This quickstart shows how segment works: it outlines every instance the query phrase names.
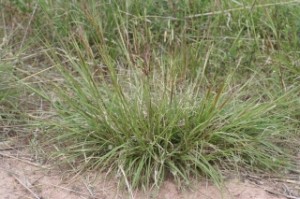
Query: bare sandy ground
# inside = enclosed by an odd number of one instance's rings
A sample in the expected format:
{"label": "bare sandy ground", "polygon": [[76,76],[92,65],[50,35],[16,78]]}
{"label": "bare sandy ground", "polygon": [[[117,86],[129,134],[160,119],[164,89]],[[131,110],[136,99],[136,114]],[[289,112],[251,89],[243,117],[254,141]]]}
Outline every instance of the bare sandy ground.
{"label": "bare sandy ground", "polygon": [[166,181],[160,190],[155,190],[147,192],[137,191],[132,192],[120,189],[117,180],[108,180],[104,174],[100,174],[96,175],[91,173],[74,176],[68,175],[68,172],[57,168],[53,168],[49,169],[47,165],[42,165],[33,160],[32,155],[24,150],[0,150],[0,199],[24,199],[28,198],[41,199],[120,199],[127,198],[142,199],[146,198],[153,199],[219,199],[282,199],[286,198],[293,199],[300,199],[300,193],[291,192],[291,190],[286,183],[276,183],[256,178],[239,180],[236,178],[232,178],[226,182],[226,187],[221,191],[211,184],[206,182],[195,183],[190,189],[178,190],[174,183],[170,181]]}

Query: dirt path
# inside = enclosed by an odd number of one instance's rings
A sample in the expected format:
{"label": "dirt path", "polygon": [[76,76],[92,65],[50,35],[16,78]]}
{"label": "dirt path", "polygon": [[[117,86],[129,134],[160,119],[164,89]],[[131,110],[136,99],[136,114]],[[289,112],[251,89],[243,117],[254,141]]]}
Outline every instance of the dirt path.
{"label": "dirt path", "polygon": [[[84,198],[89,199],[95,198],[104,199],[116,199],[131,198],[142,199],[146,198],[171,199],[222,199],[222,194],[215,186],[205,183],[195,184],[192,189],[188,190],[179,191],[172,182],[165,182],[161,190],[152,192],[147,194],[140,192],[126,193],[119,190],[116,181],[105,179],[105,174],[101,175],[87,174],[78,176],[72,180],[70,177],[66,180],[61,176],[66,176],[67,172],[60,171],[57,169],[47,169],[45,165],[41,165],[32,161],[31,155],[15,150],[9,151],[0,151],[0,199],[22,199],[26,198],[53,199],[80,199]],[[226,188],[223,192],[223,198],[228,199],[282,199],[286,198],[299,199],[300,197],[293,196],[290,192],[290,197],[284,197],[284,192],[281,187],[283,185],[274,186],[274,183],[270,184],[261,180],[253,181],[247,180],[241,181],[233,178],[226,183]]]}

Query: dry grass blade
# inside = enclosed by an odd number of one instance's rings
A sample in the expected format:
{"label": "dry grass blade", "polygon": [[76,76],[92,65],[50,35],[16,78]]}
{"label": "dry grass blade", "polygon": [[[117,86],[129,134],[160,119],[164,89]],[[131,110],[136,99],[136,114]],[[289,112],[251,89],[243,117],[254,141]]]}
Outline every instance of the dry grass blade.
{"label": "dry grass blade", "polygon": [[65,191],[70,192],[83,196],[94,199],[101,198],[102,196],[96,194],[92,195],[77,191],[72,189],[57,185],[49,183],[45,183],[45,185],[47,185],[58,188]]}
{"label": "dry grass blade", "polygon": [[4,156],[3,157],[15,159],[15,160],[20,161],[22,162],[33,166],[36,167],[49,170],[50,169],[52,168],[43,165],[32,162],[29,161],[18,157],[16,157],[12,155],[0,152],[0,156]]}
{"label": "dry grass blade", "polygon": [[121,165],[120,164],[119,169],[124,177],[125,179],[125,181],[128,191],[130,194],[131,199],[134,199],[134,197],[132,189],[129,182],[127,178],[127,176],[124,171]]}
{"label": "dry grass blade", "polygon": [[300,2],[299,0],[291,0],[293,1],[281,2],[265,4],[261,4],[257,5],[254,6],[254,4],[250,6],[246,6],[235,8],[225,10],[209,12],[200,14],[196,14],[184,17],[187,19],[196,18],[198,17],[209,16],[224,14],[226,14],[232,12],[246,10],[251,10],[255,8],[261,8],[273,6],[282,5],[288,5],[299,4]]}
{"label": "dry grass blade", "polygon": [[19,178],[15,175],[12,176],[28,191],[35,197],[33,198],[39,199],[43,199],[35,193],[30,187],[31,186],[26,185],[29,183],[24,182]]}

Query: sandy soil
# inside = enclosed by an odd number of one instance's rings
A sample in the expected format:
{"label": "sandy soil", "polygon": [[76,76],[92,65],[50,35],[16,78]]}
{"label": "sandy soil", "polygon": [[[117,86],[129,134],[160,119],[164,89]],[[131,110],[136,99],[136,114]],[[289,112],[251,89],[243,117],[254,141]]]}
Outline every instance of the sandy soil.
{"label": "sandy soil", "polygon": [[[78,175],[75,177],[70,177],[66,178],[68,172],[57,169],[50,169],[45,165],[39,164],[32,160],[32,155],[21,150],[0,150],[0,199],[22,199],[26,198],[53,199],[83,199],[81,198],[91,199],[95,198],[100,199],[118,199],[129,198],[142,199],[146,198],[169,199],[225,199],[282,199],[287,198],[296,199],[300,199],[300,193],[291,192],[292,189],[287,186],[287,183],[280,183],[267,181],[256,177],[240,179],[232,178],[226,182],[226,187],[222,192],[212,185],[206,182],[198,183],[194,185],[191,189],[182,190],[178,190],[173,182],[167,181],[160,190],[145,193],[141,191],[137,192],[121,191],[116,180],[107,180],[104,174],[97,175],[91,174]],[[297,184],[300,186],[300,179]]]}

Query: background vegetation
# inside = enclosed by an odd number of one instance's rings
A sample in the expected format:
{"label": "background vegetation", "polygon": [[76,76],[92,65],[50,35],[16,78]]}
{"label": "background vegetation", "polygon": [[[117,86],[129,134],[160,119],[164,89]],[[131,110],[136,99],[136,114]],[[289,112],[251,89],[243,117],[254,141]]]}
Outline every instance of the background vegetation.
{"label": "background vegetation", "polygon": [[[15,1],[1,1],[2,20],[1,69],[1,125],[7,121],[3,117],[13,110],[22,111],[14,118],[34,127],[40,126],[29,141],[43,147],[42,151],[52,152],[51,157],[68,162],[75,171],[97,170],[117,175],[128,188],[159,186],[165,179],[171,177],[180,184],[189,184],[192,178],[207,176],[219,185],[223,184],[222,170],[239,170],[263,171],[283,169],[294,170],[293,157],[299,146],[300,92],[299,86],[300,78],[300,7],[297,1],[246,0],[210,1],[146,1],[130,0],[122,3],[108,0],[92,1],[13,0]],[[18,89],[18,97],[12,97],[11,91]]]}

